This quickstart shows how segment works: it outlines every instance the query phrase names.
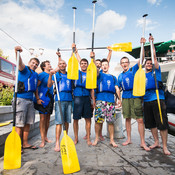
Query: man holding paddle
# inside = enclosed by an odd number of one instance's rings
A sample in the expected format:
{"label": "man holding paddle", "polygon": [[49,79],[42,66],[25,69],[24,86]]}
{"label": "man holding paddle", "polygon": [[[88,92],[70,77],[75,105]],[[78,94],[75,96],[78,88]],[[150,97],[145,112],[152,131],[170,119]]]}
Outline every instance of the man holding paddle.
{"label": "man holding paddle", "polygon": [[[121,105],[120,96],[120,92],[118,86],[117,78],[109,73],[108,71],[109,69],[109,63],[107,59],[103,59],[102,62],[102,68],[103,72],[99,72],[98,70],[97,86],[96,97],[95,118],[95,135],[96,133],[95,142],[94,140],[93,146],[97,145],[99,138],[100,130],[105,119],[105,117],[108,124],[108,128],[110,137],[110,144],[114,147],[118,147],[114,140],[114,123],[116,119],[116,115],[115,106],[117,99],[115,96],[117,93],[118,99],[118,104]],[[91,52],[91,57],[95,57],[95,53],[93,52]]]}
{"label": "man holding paddle", "polygon": [[79,79],[74,81],[74,86],[75,86],[73,94],[74,94],[74,104],[73,117],[74,121],[73,125],[75,138],[74,143],[77,144],[78,142],[78,122],[81,118],[82,116],[85,120],[85,124],[87,140],[87,144],[90,145],[92,144],[90,139],[91,123],[92,113],[90,95],[91,97],[94,105],[92,106],[95,106],[95,103],[94,90],[87,89],[85,88],[86,82],[86,75],[88,64],[88,60],[84,58],[82,60],[78,52],[77,48],[76,50],[76,46],[73,42],[72,47],[73,50],[75,47],[75,52],[78,62],[80,63],[81,71],[79,71]]}
{"label": "man holding paddle", "polygon": [[[56,93],[55,100],[55,113],[56,135],[56,142],[54,150],[57,152],[61,151],[60,150],[60,137],[61,135],[63,122],[65,126],[66,132],[68,134],[69,123],[71,123],[71,119],[72,103],[72,80],[68,79],[66,69],[67,65],[65,61],[61,59],[61,54],[60,52],[56,52],[56,53],[58,56],[58,67],[55,69],[56,73],[55,75],[57,84],[60,101],[63,118],[64,121],[63,120],[62,122],[61,114],[59,106],[58,97],[58,96]],[[53,77],[52,76],[54,72],[52,70],[51,72],[48,84],[51,86],[53,81]]]}
{"label": "man holding paddle", "polygon": [[[133,93],[133,86],[134,76],[137,71],[139,68],[140,61],[138,61],[138,63],[131,68],[129,68],[129,64],[130,64],[129,60],[127,57],[123,57],[120,61],[120,64],[123,69],[123,72],[119,75],[118,79],[119,87],[123,90],[122,99],[122,104],[123,116],[126,120],[125,124],[126,126],[127,135],[127,139],[123,144],[123,146],[125,146],[132,143],[131,140],[131,118],[137,119],[136,120],[138,124],[138,133],[139,131],[141,141],[141,145],[139,145],[147,151],[150,151],[150,148],[147,147],[145,143],[144,134],[145,133],[144,130],[145,130],[144,125],[143,118],[142,101],[141,97],[137,97],[132,95]],[[143,38],[142,37],[140,43],[145,43],[146,40]]]}
{"label": "man holding paddle", "polygon": [[[167,146],[168,128],[169,128],[167,115],[166,110],[165,99],[164,92],[161,88],[161,70],[159,65],[157,61],[155,50],[153,43],[153,39],[154,40],[152,36],[149,37],[150,45],[152,44],[151,49],[152,56],[154,60],[148,59],[145,61],[146,79],[146,93],[144,97],[144,111],[145,127],[151,129],[152,134],[154,138],[155,143],[149,147],[152,149],[158,147],[160,147],[157,128],[158,129],[160,130],[160,134],[162,139],[163,149],[164,154],[169,155],[171,154],[168,149]],[[152,63],[153,61],[154,65]]]}
{"label": "man holding paddle", "polygon": [[[35,117],[35,112],[34,108],[33,99],[34,92],[35,92],[37,87],[38,75],[35,71],[39,64],[39,60],[36,58],[31,58],[29,62],[28,61],[28,66],[25,66],[22,60],[21,56],[19,56],[19,75],[17,99],[16,112],[17,110],[16,117],[16,131],[22,139],[23,143],[22,147],[24,148],[22,149],[36,149],[38,148],[34,146],[29,144],[28,142],[28,138],[30,127],[30,125],[34,123]],[[15,47],[15,51],[16,55],[18,50],[19,51],[22,52],[22,48],[20,46],[16,46],[18,47]]]}

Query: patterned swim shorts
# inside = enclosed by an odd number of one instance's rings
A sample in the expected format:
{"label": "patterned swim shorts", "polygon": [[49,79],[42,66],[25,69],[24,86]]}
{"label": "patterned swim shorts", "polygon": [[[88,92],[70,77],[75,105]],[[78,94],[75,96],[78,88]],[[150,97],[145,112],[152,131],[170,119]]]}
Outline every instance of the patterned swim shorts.
{"label": "patterned swim shorts", "polygon": [[98,123],[103,123],[105,120],[106,117],[106,122],[110,123],[114,123],[116,119],[116,114],[115,107],[114,103],[103,101],[96,101],[95,114],[95,122]]}

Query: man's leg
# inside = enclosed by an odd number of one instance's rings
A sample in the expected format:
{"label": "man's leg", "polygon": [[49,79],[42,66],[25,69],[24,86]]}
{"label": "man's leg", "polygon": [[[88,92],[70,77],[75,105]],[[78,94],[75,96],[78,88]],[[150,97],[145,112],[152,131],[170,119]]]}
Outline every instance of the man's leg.
{"label": "man's leg", "polygon": [[108,123],[108,129],[110,137],[110,143],[113,147],[117,147],[119,146],[115,143],[114,138],[114,124],[112,124]]}
{"label": "man's leg", "polygon": [[168,134],[168,130],[160,130],[160,134],[162,139],[163,147],[164,154],[169,155],[171,154],[168,149],[167,146],[167,140]]}
{"label": "man's leg", "polygon": [[75,146],[78,142],[78,119],[74,119],[73,125],[74,131],[74,138],[75,136],[74,142]]}
{"label": "man's leg", "polygon": [[53,142],[52,141],[48,139],[47,135],[49,126],[50,126],[50,114],[46,114],[46,118],[45,121],[46,119],[45,124],[45,141],[49,143]]}
{"label": "man's leg", "polygon": [[91,118],[85,118],[86,128],[87,142],[88,145],[91,145],[92,144],[90,139],[91,127]]}
{"label": "man's leg", "polygon": [[23,132],[23,148],[28,147],[32,146],[28,144],[28,138],[30,127],[29,123],[28,125],[27,123],[24,127]]}
{"label": "man's leg", "polygon": [[121,145],[125,146],[132,143],[131,140],[131,118],[126,118],[125,124],[127,135],[127,140]]}
{"label": "man's leg", "polygon": [[157,128],[151,128],[151,130],[154,140],[154,144],[149,147],[149,148],[154,149],[152,148],[160,147],[158,135],[158,131]]}
{"label": "man's leg", "polygon": [[69,124],[70,123],[65,122],[66,133],[68,134]]}
{"label": "man's leg", "polygon": [[99,136],[101,141],[104,141],[104,138],[102,134],[103,124],[102,122],[100,129]]}
{"label": "man's leg", "polygon": [[62,129],[62,125],[61,124],[57,124],[56,127],[56,133],[55,131],[56,137],[56,144],[54,149],[57,153],[58,152],[60,151],[60,147],[59,142]]}
{"label": "man's leg", "polygon": [[140,137],[141,141],[141,145],[139,145],[147,151],[150,151],[150,148],[147,147],[145,143],[145,129],[143,121],[143,119],[141,118],[137,119],[136,118],[138,125],[138,130]]}
{"label": "man's leg", "polygon": [[41,147],[41,148],[45,146],[45,142],[46,132],[46,127],[45,129],[46,125],[46,114],[40,114],[40,126],[39,124],[40,129],[41,139],[41,143],[39,147]]}
{"label": "man's leg", "polygon": [[95,123],[95,140],[93,144],[92,143],[93,146],[97,145],[97,144],[99,140],[100,129],[102,124],[103,123]]}

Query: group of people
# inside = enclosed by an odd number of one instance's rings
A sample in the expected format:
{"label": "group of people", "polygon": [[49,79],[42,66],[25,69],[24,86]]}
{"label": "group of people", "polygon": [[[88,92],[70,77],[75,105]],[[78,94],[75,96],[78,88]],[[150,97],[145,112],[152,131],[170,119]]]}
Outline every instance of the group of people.
{"label": "group of people", "polygon": [[[136,119],[141,142],[140,146],[147,151],[156,147],[160,147],[158,133],[159,129],[162,140],[164,154],[171,155],[167,147],[168,125],[165,102],[164,92],[159,86],[159,95],[161,107],[163,122],[161,122],[155,89],[156,89],[153,74],[153,66],[151,58],[145,61],[146,85],[146,92],[144,97],[139,97],[133,96],[133,83],[135,74],[139,68],[140,61],[131,68],[129,67],[130,63],[128,58],[126,57],[121,58],[120,64],[124,71],[116,79],[116,76],[109,74],[109,63],[111,59],[112,51],[109,47],[109,52],[107,59],[95,60],[95,53],[91,52],[89,57],[93,58],[97,68],[97,89],[86,89],[86,75],[88,64],[88,60],[85,58],[81,58],[75,45],[73,42],[72,48],[80,65],[79,76],[79,80],[72,80],[68,79],[66,70],[67,64],[61,57],[60,51],[55,53],[58,55],[58,67],[53,71],[49,61],[42,62],[40,66],[43,72],[38,75],[35,71],[39,64],[39,60],[37,58],[33,58],[29,61],[28,66],[25,66],[20,55],[19,62],[19,87],[21,87],[17,94],[17,105],[16,126],[16,130],[23,140],[22,145],[23,149],[27,148],[36,149],[38,148],[28,143],[28,137],[30,125],[34,123],[35,115],[34,107],[39,111],[40,117],[40,124],[41,142],[40,147],[44,147],[46,142],[52,142],[47,137],[47,133],[49,126],[50,116],[53,110],[53,104],[55,98],[55,106],[56,142],[54,150],[57,152],[60,151],[60,138],[63,122],[64,122],[67,134],[68,132],[71,121],[72,101],[73,103],[73,118],[74,142],[76,145],[79,140],[78,136],[79,122],[81,118],[85,118],[85,126],[86,134],[84,138],[87,142],[88,145],[97,145],[99,141],[103,141],[102,130],[105,119],[108,124],[108,128],[110,139],[110,144],[114,147],[118,147],[114,139],[114,123],[116,120],[116,104],[122,107],[122,112],[126,122],[127,140],[121,145],[125,146],[131,144],[131,120],[132,118]],[[151,130],[155,143],[148,147],[145,142],[145,128],[149,128]],[[161,70],[156,57],[154,45],[153,45],[155,69],[157,81],[161,83]],[[91,119],[94,113],[95,125],[95,139],[93,143],[91,141]],[[54,97],[54,83],[57,83],[58,91]],[[58,103],[59,98],[64,121],[61,120],[60,109]],[[15,47],[15,52],[19,51],[22,52],[21,46]],[[141,43],[145,43],[145,38],[141,38]],[[154,40],[152,36],[150,36],[149,40]],[[53,78],[55,73],[56,80]],[[142,59],[144,61],[144,53]]]}

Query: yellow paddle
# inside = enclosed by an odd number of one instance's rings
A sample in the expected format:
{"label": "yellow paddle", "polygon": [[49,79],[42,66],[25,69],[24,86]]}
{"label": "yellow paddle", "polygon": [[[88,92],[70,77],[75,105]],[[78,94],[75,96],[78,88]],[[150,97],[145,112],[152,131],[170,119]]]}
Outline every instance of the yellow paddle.
{"label": "yellow paddle", "polygon": [[[91,62],[88,67],[87,69],[86,80],[86,88],[89,89],[95,89],[97,86],[97,68],[95,64],[94,63],[94,59],[96,58],[91,58]],[[93,4],[93,22],[92,37],[92,52],[94,48],[94,33],[95,17],[95,3],[97,2],[96,0],[92,2]]]}
{"label": "yellow paddle", "polygon": [[[133,93],[134,96],[144,96],[145,94],[146,78],[144,70],[142,68],[142,62],[143,52],[144,46],[142,42],[141,46],[140,59],[140,63],[138,71],[136,73],[134,78]],[[146,20],[146,16],[148,16],[148,14],[144,14],[146,15],[143,15],[144,20],[143,25],[143,36],[144,38],[145,28]]]}
{"label": "yellow paddle", "polygon": [[[73,53],[71,57],[68,62],[67,77],[69,79],[74,80],[78,80],[79,76],[79,65],[78,61],[75,56],[74,51],[75,53],[75,48],[73,48]],[[75,10],[77,9],[76,7],[72,7],[74,13],[73,16],[73,43],[75,43]]]}
{"label": "yellow paddle", "polygon": [[[93,51],[95,49],[108,49],[108,48],[114,51],[117,51],[130,52],[132,51],[132,43],[131,42],[128,42],[124,43],[117,43],[110,45],[112,46],[106,47],[97,47],[93,48]],[[80,48],[77,50],[91,50],[92,48]],[[58,49],[61,51],[69,51],[72,49]]]}
{"label": "yellow paddle", "polygon": [[155,82],[156,90],[157,101],[159,110],[160,118],[162,125],[163,123],[162,114],[161,109],[159,95],[158,87],[157,82],[155,68],[154,63],[154,59],[153,46],[153,42],[152,39],[150,45],[151,51],[151,55],[153,66],[153,74]]}
{"label": "yellow paddle", "polygon": [[60,100],[58,89],[57,82],[55,74],[54,73],[54,78],[56,89],[58,100],[59,108],[62,121],[63,125],[63,130],[64,134],[60,144],[61,153],[62,161],[63,170],[64,174],[69,174],[74,173],[78,171],[80,171],[80,167],[76,150],[75,145],[72,139],[67,135],[66,130],[66,129],[63,117],[61,105]]}
{"label": "yellow paddle", "polygon": [[4,169],[16,169],[21,167],[21,141],[20,137],[15,130],[16,116],[16,106],[17,92],[18,80],[18,76],[19,58],[19,50],[17,53],[17,57],[16,74],[15,91],[14,105],[13,118],[13,126],[12,131],[8,136],[5,142],[4,159]]}
{"label": "yellow paddle", "polygon": [[68,62],[67,77],[69,79],[74,80],[78,80],[79,76],[79,64],[77,59],[76,58],[74,52]]}
{"label": "yellow paddle", "polygon": [[8,125],[13,122],[11,121],[7,121],[9,122],[0,123],[0,127]]}

